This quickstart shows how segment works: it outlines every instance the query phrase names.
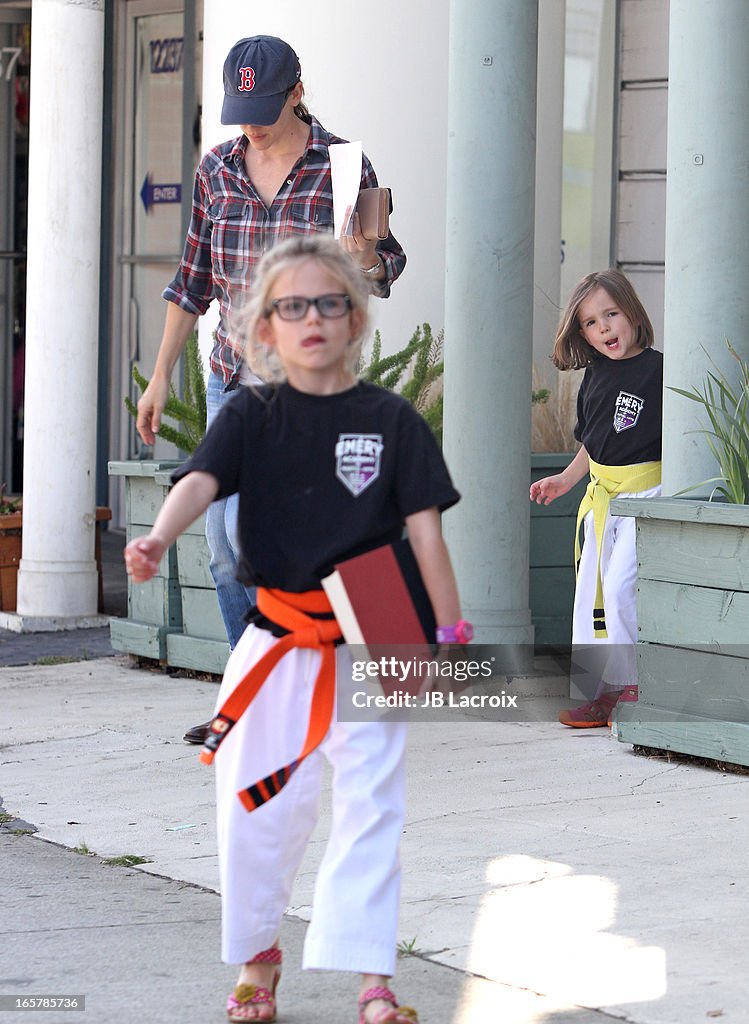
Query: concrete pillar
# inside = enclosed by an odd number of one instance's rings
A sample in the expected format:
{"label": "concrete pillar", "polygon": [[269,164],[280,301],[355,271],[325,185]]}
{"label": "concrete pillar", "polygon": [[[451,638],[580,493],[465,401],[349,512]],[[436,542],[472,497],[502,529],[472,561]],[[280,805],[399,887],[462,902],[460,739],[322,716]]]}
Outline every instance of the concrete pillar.
{"label": "concrete pillar", "polygon": [[94,553],[96,403],[100,222],[104,0],[33,0],[29,169],[29,190],[23,548],[18,581],[18,614],[30,628],[58,619],[63,624],[97,613],[97,577]]}
{"label": "concrete pillar", "polygon": [[528,598],[530,415],[533,309],[533,264],[537,30],[538,8],[536,0],[455,0],[451,3],[449,72],[445,348],[445,453],[464,500],[445,519],[446,533],[458,574],[465,616],[476,625],[478,641],[486,643],[529,644],[533,637]]}
{"label": "concrete pillar", "polygon": [[538,374],[538,386],[558,386],[558,373],[550,359],[560,311],[564,110],[565,32],[566,0],[545,0],[539,7],[536,136],[537,141],[535,193],[533,355],[534,369]]}
{"label": "concrete pillar", "polygon": [[670,15],[664,346],[665,374],[663,473],[664,493],[669,494],[716,475],[716,468],[703,435],[687,433],[705,424],[697,405],[668,390],[668,385],[688,388],[701,385],[710,364],[702,345],[724,371],[734,372],[723,338],[745,357],[749,357],[749,121],[749,4],[744,0],[671,0]]}

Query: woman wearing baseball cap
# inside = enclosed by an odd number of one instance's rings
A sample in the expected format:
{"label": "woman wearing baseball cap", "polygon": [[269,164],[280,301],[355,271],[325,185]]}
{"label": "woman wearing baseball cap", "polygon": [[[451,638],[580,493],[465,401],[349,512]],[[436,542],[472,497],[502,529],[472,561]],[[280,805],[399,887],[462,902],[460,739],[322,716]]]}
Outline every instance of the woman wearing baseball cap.
{"label": "woman wearing baseball cap", "polygon": [[[305,107],[300,62],[292,46],[275,36],[259,35],[239,40],[230,50],[223,68],[224,94],[221,123],[239,125],[242,134],[212,149],[203,157],[195,176],[191,219],[180,266],[162,296],[168,300],[165,325],[151,381],[138,403],[137,428],[145,444],[154,445],[169,392],[172,372],[200,315],[206,312],[214,297],[218,300],[220,317],[210,358],[208,386],[208,418],[209,424],[235,388],[253,380],[232,337],[232,318],[252,284],[255,268],[265,251],[291,234],[333,231],[333,206],[329,146],[345,141],[327,131]],[[254,590],[237,582],[236,504],[231,500],[212,504],[206,517],[206,535],[211,551],[211,570],[230,647],[234,649],[244,629],[247,615],[254,602]],[[406,255],[393,235],[376,242],[364,239],[355,216],[353,235],[340,240],[368,280],[374,294],[384,299],[406,264]],[[377,178],[367,156],[362,157],[361,188],[377,186]],[[187,742],[203,743],[208,723],[193,727],[184,735]]]}

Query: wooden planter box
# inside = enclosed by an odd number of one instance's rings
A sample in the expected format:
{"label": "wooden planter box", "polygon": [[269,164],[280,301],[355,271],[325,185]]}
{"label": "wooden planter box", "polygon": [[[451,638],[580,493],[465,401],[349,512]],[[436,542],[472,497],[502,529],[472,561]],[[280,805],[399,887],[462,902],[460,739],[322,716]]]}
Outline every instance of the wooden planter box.
{"label": "wooden planter box", "polygon": [[17,575],[21,556],[22,540],[22,512],[18,511],[0,517],[0,610],[7,612],[16,611]]}
{"label": "wooden planter box", "polygon": [[[548,506],[531,503],[530,538],[530,603],[536,646],[570,647],[571,643],[573,606],[575,586],[574,557],[574,540],[577,511],[588,481],[587,475],[575,488]],[[573,459],[574,453],[533,453],[531,457],[531,481],[561,472]]]}
{"label": "wooden planter box", "polygon": [[637,519],[639,700],[635,703],[619,704],[615,715],[617,735],[622,741],[749,766],[749,507],[676,498],[616,499],[610,508],[619,515],[632,515]]}
{"label": "wooden planter box", "polygon": [[[124,652],[157,660],[169,665],[218,674],[222,673],[229,653],[229,647],[218,607],[214,585],[209,570],[209,554],[200,518],[164,555],[157,574],[147,584],[128,585],[128,619],[111,619],[110,629],[112,646]],[[180,462],[133,461],[109,463],[109,474],[124,476],[126,480],[126,532],[128,541],[149,532],[171,486],[171,472]]]}
{"label": "wooden planter box", "polygon": [[[15,612],[17,601],[17,578],[22,550],[22,530],[23,510],[6,515],[0,516],[0,612]],[[95,543],[95,558],[98,574],[98,612],[103,611],[103,592],[100,523],[111,519],[111,509],[107,507],[97,507],[96,512]]]}
{"label": "wooden planter box", "polygon": [[182,603],[183,629],[181,633],[170,634],[167,638],[167,662],[171,665],[219,674],[223,673],[230,651],[216,596],[215,586],[209,569],[210,553],[204,531],[204,517],[201,517],[179,537],[176,543],[178,571]]}
{"label": "wooden planter box", "polygon": [[[157,574],[145,584],[134,585],[128,580],[128,619],[112,619],[110,623],[111,642],[114,649],[163,662],[166,662],[166,638],[168,634],[182,629],[181,597],[178,583],[176,549],[173,545],[162,558]],[[125,477],[126,536],[127,542],[149,532],[170,488],[170,472],[180,463],[173,461],[133,461],[109,462],[109,475]]]}

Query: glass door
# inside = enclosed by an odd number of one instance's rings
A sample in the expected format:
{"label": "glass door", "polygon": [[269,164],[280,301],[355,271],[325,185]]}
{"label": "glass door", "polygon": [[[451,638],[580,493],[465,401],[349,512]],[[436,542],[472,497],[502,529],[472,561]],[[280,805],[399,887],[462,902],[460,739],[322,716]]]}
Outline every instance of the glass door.
{"label": "glass door", "polygon": [[21,493],[23,484],[23,406],[25,318],[29,95],[30,27],[30,10],[3,6],[0,10],[0,484],[5,484],[7,493]]}
{"label": "glass door", "polygon": [[140,393],[131,378],[134,363],[147,378],[152,373],[166,312],[161,293],[173,275],[181,253],[184,232],[183,197],[183,143],[195,152],[192,166],[197,165],[199,138],[183,139],[183,81],[195,81],[199,76],[185,74],[185,58],[193,50],[185,46],[181,0],[130,0],[124,6],[124,51],[119,55],[122,62],[122,132],[117,150],[123,155],[118,190],[122,200],[116,234],[118,277],[115,288],[120,327],[113,355],[113,388],[121,387],[112,400],[112,451],[117,458],[175,457],[174,448],[161,441],[145,453],[133,421],[124,410],[121,397],[127,394],[136,402]]}

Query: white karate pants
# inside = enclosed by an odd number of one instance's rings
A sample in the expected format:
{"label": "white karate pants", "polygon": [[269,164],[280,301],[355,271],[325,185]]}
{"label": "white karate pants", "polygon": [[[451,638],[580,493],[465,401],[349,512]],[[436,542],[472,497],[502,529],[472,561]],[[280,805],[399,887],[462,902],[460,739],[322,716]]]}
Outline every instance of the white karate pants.
{"label": "white karate pants", "polygon": [[[584,518],[584,539],[577,579],[573,612],[573,647],[593,647],[599,645],[610,645],[611,649],[595,660],[600,667],[601,685],[595,696],[638,683],[636,651],[637,635],[636,591],[637,566],[636,549],[636,522],[634,518],[608,514],[605,522],[600,563],[607,637],[594,637],[592,610],[595,604],[597,553],[592,510]],[[618,497],[652,497],[661,494],[661,485],[635,494],[623,494]]]}
{"label": "white karate pants", "polygon": [[[319,652],[297,648],[286,654],[216,754],[217,816],[222,909],[222,959],[229,964],[244,963],[275,942],[307,840],[317,821],[322,757],[326,757],[333,767],[333,808],[331,832],[316,880],[312,918],[305,941],[303,967],[392,975],[395,967],[400,881],[399,846],[404,820],[406,723],[399,722],[337,722],[335,718],[323,743],[302,764],[285,787],[269,801],[248,814],[235,794],[291,761],[301,751],[308,726],[311,695],[320,657]],[[276,640],[269,632],[249,625],[229,659],[217,703],[217,710],[245,673]],[[347,646],[336,648],[339,695],[351,688],[351,659]]]}

